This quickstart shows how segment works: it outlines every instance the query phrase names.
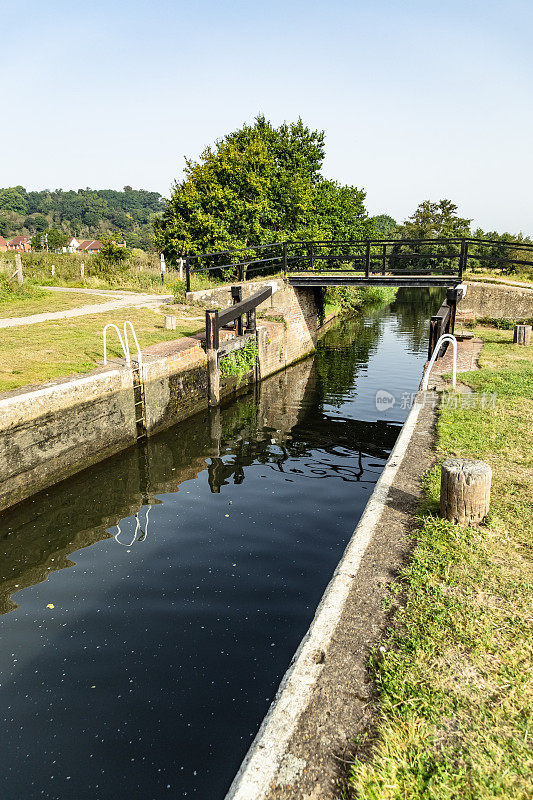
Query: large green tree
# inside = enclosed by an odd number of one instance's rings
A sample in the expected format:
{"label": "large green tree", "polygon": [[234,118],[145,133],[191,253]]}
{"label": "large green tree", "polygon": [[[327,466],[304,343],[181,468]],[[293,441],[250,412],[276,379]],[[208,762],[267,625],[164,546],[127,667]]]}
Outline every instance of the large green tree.
{"label": "large green tree", "polygon": [[357,240],[371,235],[372,227],[364,206],[365,192],[324,179],[321,172],[324,155],[324,132],[311,130],[300,120],[276,128],[261,115],[252,125],[245,125],[204,150],[198,161],[186,158],[185,177],[174,185],[172,195],[161,218],[154,222],[156,247],[172,260],[181,252],[203,252],[224,250],[286,240],[339,238]]}
{"label": "large green tree", "polygon": [[457,206],[448,199],[443,199],[437,202],[425,201],[420,203],[413,215],[406,220],[398,231],[398,238],[412,239],[453,238],[465,237],[470,235],[470,224],[472,220],[462,218],[457,215]]}
{"label": "large green tree", "polygon": [[400,227],[396,221],[391,216],[384,214],[371,217],[375,234],[377,238],[398,238],[398,231]]}

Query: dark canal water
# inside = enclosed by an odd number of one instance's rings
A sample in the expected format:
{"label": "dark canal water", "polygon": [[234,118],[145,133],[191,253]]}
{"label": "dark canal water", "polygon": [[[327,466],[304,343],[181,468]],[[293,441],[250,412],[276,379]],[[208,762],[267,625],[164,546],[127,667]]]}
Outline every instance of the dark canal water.
{"label": "dark canal water", "polygon": [[[0,517],[0,716],[1,738],[0,796],[5,800],[94,800],[182,798],[222,799],[263,717],[378,478],[408,411],[410,396],[418,386],[427,346],[427,320],[440,303],[440,297],[421,290],[403,290],[392,307],[335,325],[324,338],[315,357],[288,369],[220,411],[200,414],[151,440],[144,452],[133,449],[92,468]],[[376,410],[375,395],[380,388],[395,394],[396,404],[386,412]]]}

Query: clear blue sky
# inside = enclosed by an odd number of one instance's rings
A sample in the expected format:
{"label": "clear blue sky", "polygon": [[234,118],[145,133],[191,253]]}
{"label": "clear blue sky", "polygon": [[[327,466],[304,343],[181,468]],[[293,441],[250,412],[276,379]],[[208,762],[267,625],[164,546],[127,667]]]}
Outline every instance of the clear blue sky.
{"label": "clear blue sky", "polygon": [[184,156],[197,157],[204,146],[262,112],[276,124],[302,117],[306,125],[326,130],[325,176],[366,189],[369,213],[389,213],[401,222],[422,200],[446,197],[457,203],[461,213],[486,229],[533,232],[533,4],[532,0],[393,1],[251,0],[68,0],[0,0],[2,39],[0,65],[2,108],[0,128],[0,186],[21,184],[29,188],[120,188],[125,184],[169,194],[171,183],[182,174]]}

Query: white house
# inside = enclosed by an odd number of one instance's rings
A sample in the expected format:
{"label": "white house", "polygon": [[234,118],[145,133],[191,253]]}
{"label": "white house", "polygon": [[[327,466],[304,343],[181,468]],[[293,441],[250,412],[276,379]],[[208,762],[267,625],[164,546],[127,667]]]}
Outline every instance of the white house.
{"label": "white house", "polygon": [[80,244],[80,242],[74,237],[72,237],[68,242],[66,246],[62,248],[63,252],[73,253],[76,252]]}

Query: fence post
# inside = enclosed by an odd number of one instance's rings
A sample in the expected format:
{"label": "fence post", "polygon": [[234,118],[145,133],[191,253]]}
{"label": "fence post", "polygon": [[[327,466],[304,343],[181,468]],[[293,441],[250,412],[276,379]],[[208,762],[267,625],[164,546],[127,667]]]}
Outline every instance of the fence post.
{"label": "fence post", "polygon": [[309,257],[310,271],[314,271],[314,244],[310,242],[309,249]]}
{"label": "fence post", "polygon": [[[242,301],[242,286],[231,286],[231,294],[234,305]],[[243,336],[243,320],[241,315],[236,321],[236,330],[237,336]]]}
{"label": "fence post", "polygon": [[462,280],[463,276],[463,272],[465,271],[467,266],[468,250],[468,242],[463,238],[461,241],[461,247],[459,263],[459,279]]}
{"label": "fence post", "polygon": [[282,248],[282,262],[283,270],[286,275],[287,271],[287,243],[283,241]]}
{"label": "fence post", "polygon": [[238,265],[239,281],[245,281],[246,277],[245,272],[245,265],[241,263],[241,264]]}
{"label": "fence post", "polygon": [[386,273],[386,262],[387,256],[386,252],[387,246],[385,243],[382,247],[382,275],[384,276]]}
{"label": "fence post", "polygon": [[366,244],[365,257],[365,277],[369,279],[370,271],[370,242],[369,240]]}
{"label": "fence post", "polygon": [[15,269],[16,267],[15,273],[17,278],[17,282],[21,285],[23,284],[23,278],[22,261],[20,253],[15,253]]}
{"label": "fence post", "polygon": [[186,284],[186,292],[190,292],[191,288],[190,275],[190,265],[189,256],[186,256],[185,259]]}
{"label": "fence post", "polygon": [[218,318],[218,310],[214,309],[210,310],[206,310],[206,347],[207,359],[208,381],[208,402],[211,407],[218,406],[220,399],[220,376],[218,360],[219,337]]}

